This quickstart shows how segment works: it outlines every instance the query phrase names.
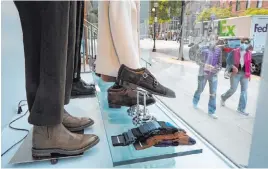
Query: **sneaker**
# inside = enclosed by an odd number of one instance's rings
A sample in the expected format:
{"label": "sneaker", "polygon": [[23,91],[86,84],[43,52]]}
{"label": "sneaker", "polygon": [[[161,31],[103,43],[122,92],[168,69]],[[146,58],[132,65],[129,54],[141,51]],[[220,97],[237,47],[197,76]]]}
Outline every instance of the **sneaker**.
{"label": "sneaker", "polygon": [[197,104],[193,104],[193,108],[195,109],[199,109],[198,108]]}
{"label": "sneaker", "polygon": [[221,97],[221,106],[225,107],[223,106],[225,106],[225,102]]}
{"label": "sneaker", "polygon": [[244,111],[238,110],[237,110],[237,112],[243,115],[248,116],[250,114]]}
{"label": "sneaker", "polygon": [[219,116],[215,115],[215,113],[208,113],[209,117],[210,117],[214,119],[218,119],[218,117]]}

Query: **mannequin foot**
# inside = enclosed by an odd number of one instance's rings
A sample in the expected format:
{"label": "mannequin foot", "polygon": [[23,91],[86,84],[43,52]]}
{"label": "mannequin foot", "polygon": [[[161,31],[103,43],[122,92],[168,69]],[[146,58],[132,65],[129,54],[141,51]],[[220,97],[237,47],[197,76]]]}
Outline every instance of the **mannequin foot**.
{"label": "mannequin foot", "polygon": [[72,97],[89,96],[95,95],[95,85],[93,84],[88,84],[84,81],[82,79],[78,79],[80,80],[73,82],[72,86],[71,95]]}
{"label": "mannequin foot", "polygon": [[81,118],[76,117],[72,116],[65,110],[64,111],[63,117],[63,121],[62,123],[68,130],[73,132],[76,131],[80,131],[84,129],[93,125],[94,123],[94,121],[92,119],[83,117]]}
{"label": "mannequin foot", "polygon": [[98,136],[91,134],[76,134],[72,133],[65,128],[62,124],[57,124],[59,125],[51,126],[34,126],[33,128],[32,149],[32,156],[35,157],[49,157],[54,153],[65,155],[77,155],[82,153],[94,146],[99,142],[99,140]]}

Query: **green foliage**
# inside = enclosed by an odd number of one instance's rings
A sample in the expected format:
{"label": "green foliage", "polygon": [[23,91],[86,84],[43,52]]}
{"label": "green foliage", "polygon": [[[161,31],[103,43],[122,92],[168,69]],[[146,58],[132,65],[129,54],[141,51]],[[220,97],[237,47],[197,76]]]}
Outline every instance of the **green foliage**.
{"label": "green foliage", "polygon": [[[180,16],[181,5],[181,1],[175,1],[163,0],[159,0],[158,3],[158,7],[156,9],[158,21],[158,23],[163,23],[171,21],[171,18],[175,16]],[[149,20],[149,24],[153,24],[154,20],[154,12],[151,11],[151,15]],[[150,1],[150,5],[152,9],[155,1]]]}
{"label": "green foliage", "polygon": [[170,9],[170,15],[171,17],[176,16],[180,16],[181,12],[181,1],[168,1]]}
{"label": "green foliage", "polygon": [[249,8],[243,12],[240,16],[253,15],[268,15],[268,9],[258,8]]}
{"label": "green foliage", "polygon": [[223,8],[211,7],[213,8],[209,8],[204,10],[198,15],[197,20],[198,21],[207,21],[211,19],[211,15],[214,14],[216,17],[216,19],[220,19],[232,17],[231,10],[230,8]]}

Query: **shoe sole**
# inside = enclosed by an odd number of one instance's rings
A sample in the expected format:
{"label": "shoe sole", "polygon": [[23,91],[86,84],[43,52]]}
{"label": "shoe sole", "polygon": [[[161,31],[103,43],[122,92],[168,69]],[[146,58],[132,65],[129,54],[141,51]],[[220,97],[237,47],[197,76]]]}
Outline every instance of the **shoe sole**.
{"label": "shoe sole", "polygon": [[85,125],[73,128],[70,128],[65,126],[69,131],[73,132],[80,131],[84,129],[93,125],[94,123],[94,121],[90,122],[92,123],[85,124]]}
{"label": "shoe sole", "polygon": [[249,116],[249,114],[246,114],[240,111],[237,111],[237,113],[238,113],[245,116]]}
{"label": "shoe sole", "polygon": [[166,97],[171,98],[176,98],[176,96],[171,96],[158,93],[151,90],[135,84],[125,81],[124,81],[119,84],[126,88],[131,88],[133,90],[137,89],[137,87],[139,87],[151,93],[152,94],[153,94]]}
{"label": "shoe sole", "polygon": [[38,149],[32,148],[32,156],[37,158],[44,157],[51,157],[53,153],[54,154],[69,155],[78,155],[93,147],[94,146],[99,143],[100,139],[99,138],[87,146],[81,149],[76,150],[72,150],[56,149]]}
{"label": "shoe sole", "polygon": [[[131,107],[134,106],[133,104],[132,106],[127,106],[127,105],[117,105],[117,104],[109,104],[109,108],[117,108],[117,109],[121,108],[122,106]],[[149,106],[155,104],[155,102],[150,104],[146,104],[146,106]],[[139,105],[143,105],[143,104],[139,104]],[[137,105],[135,104],[135,105]]]}
{"label": "shoe sole", "polygon": [[208,116],[213,119],[217,119],[219,118],[211,115]]}
{"label": "shoe sole", "polygon": [[92,96],[96,94],[95,92],[93,93],[85,93],[75,92],[71,92],[71,96],[73,97],[82,96]]}

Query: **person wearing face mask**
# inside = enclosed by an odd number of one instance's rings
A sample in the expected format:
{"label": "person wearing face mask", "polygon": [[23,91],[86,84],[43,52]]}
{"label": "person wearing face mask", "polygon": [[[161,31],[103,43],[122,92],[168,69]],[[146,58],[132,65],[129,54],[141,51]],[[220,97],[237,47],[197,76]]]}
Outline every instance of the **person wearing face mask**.
{"label": "person wearing face mask", "polygon": [[221,96],[221,105],[225,107],[225,101],[229,98],[236,92],[239,83],[240,81],[241,89],[240,98],[237,110],[238,113],[248,116],[246,115],[250,114],[246,112],[247,96],[248,82],[249,82],[251,78],[250,63],[251,65],[252,54],[250,49],[251,45],[250,44],[250,40],[247,38],[243,38],[242,40],[241,38],[241,43],[240,47],[233,50],[229,55],[227,59],[227,64],[231,66],[232,70],[232,74],[230,79],[230,83],[231,85],[229,90]]}
{"label": "person wearing face mask", "polygon": [[216,46],[218,40],[216,36],[211,35],[209,39],[208,45],[203,46],[198,53],[198,59],[200,59],[196,62],[198,63],[200,67],[199,66],[198,82],[197,89],[194,94],[192,102],[193,102],[193,107],[197,109],[198,103],[200,99],[201,94],[204,90],[207,82],[209,83],[209,88],[210,96],[208,106],[208,114],[211,118],[215,119],[219,118],[215,115],[216,109],[216,97],[218,81],[218,72],[221,70],[222,66],[222,53],[220,48]]}

